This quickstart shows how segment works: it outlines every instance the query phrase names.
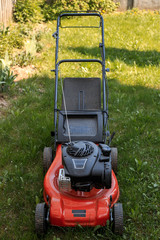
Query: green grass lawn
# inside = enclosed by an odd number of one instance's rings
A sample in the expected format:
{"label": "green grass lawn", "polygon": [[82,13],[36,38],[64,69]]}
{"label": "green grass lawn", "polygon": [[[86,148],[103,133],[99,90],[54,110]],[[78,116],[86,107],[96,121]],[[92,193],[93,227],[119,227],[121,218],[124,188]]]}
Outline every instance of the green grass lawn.
{"label": "green grass lawn", "polygon": [[[148,13],[139,15],[117,14],[104,16],[105,24],[106,66],[110,68],[108,75],[109,93],[109,124],[111,132],[117,132],[111,146],[118,146],[119,156],[119,163],[118,180],[120,188],[120,200],[123,204],[125,229],[123,237],[119,237],[112,234],[108,227],[98,230],[91,228],[83,228],[79,226],[75,228],[62,228],[56,227],[50,228],[44,239],[48,240],[69,239],[122,239],[155,240],[160,238],[160,195],[159,190],[160,184],[159,180],[160,174],[159,164],[160,148],[160,92],[158,88],[160,84],[160,36],[159,32],[160,20],[160,15]],[[54,88],[54,74],[49,71],[54,68],[55,42],[51,35],[56,29],[56,22],[46,24],[43,30],[42,38],[43,50],[34,62],[38,70],[37,75],[15,84],[4,96],[9,105],[0,109],[0,226],[0,239],[13,240],[32,240],[37,239],[34,228],[34,214],[36,203],[43,201],[43,186],[42,153],[44,146],[51,145],[50,132],[53,128]],[[60,35],[60,58],[100,58],[98,46],[100,41],[100,33],[98,29],[83,30],[63,29]],[[61,64],[61,76],[99,76],[100,70],[98,65],[80,63],[82,64]],[[70,24],[71,19],[66,19],[63,24]],[[81,19],[79,24],[85,24],[87,20]],[[74,25],[75,20],[71,20]],[[93,19],[92,23],[97,20]]]}

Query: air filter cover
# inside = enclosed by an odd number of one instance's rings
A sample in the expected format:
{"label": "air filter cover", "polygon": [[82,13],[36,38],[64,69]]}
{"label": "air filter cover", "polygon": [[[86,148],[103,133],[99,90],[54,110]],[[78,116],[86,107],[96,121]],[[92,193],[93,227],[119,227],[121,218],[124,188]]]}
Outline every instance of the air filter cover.
{"label": "air filter cover", "polygon": [[94,148],[89,142],[85,142],[82,141],[78,142],[74,142],[69,145],[68,145],[67,149],[67,153],[71,156],[76,157],[86,157],[92,154],[94,150]]}
{"label": "air filter cover", "polygon": [[78,177],[81,176],[85,177],[89,176],[94,165],[98,157],[98,149],[97,145],[92,142],[86,141],[76,141],[66,144],[65,143],[62,147],[62,157],[63,163],[65,170],[66,176]]}

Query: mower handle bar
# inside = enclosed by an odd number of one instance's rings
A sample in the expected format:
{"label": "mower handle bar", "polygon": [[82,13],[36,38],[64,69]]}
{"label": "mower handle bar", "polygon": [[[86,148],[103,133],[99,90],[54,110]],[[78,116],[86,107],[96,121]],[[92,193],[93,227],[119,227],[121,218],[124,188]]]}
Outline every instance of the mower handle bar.
{"label": "mower handle bar", "polygon": [[[103,120],[104,128],[106,128],[107,124],[108,104],[108,94],[107,97],[107,107],[106,104],[106,81],[105,74],[106,76],[105,61],[105,54],[104,35],[104,21],[102,16],[100,13],[94,12],[89,13],[83,12],[71,12],[67,13],[62,13],[58,16],[57,23],[57,29],[55,33],[54,32],[54,36],[56,39],[56,43],[55,62],[55,71],[54,69],[55,75],[55,97],[54,112],[54,116],[55,136],[55,145],[56,147],[57,134],[56,130],[57,122],[57,99],[58,93],[57,95],[58,87],[58,68],[61,63],[68,62],[96,62],[101,64],[102,66],[102,72],[103,92]],[[60,19],[65,16],[96,16],[100,18],[100,22],[102,41],[100,45],[100,46],[102,50],[101,56],[102,54],[102,61],[97,59],[65,59],[58,61],[58,54],[59,40],[59,36],[60,20]]]}
{"label": "mower handle bar", "polygon": [[[99,28],[101,27],[101,23],[103,20],[101,15],[100,12],[96,11],[89,11],[91,12],[83,11],[71,11],[65,12],[67,11],[62,11],[59,16],[58,19],[59,19],[60,27],[63,28]],[[99,26],[69,26],[63,27],[61,24],[61,18],[66,16],[73,16],[71,17],[76,16],[93,16],[98,17],[100,18],[100,22]]]}
{"label": "mower handle bar", "polygon": [[62,59],[64,60],[60,60],[57,64],[58,67],[61,63],[70,62],[96,62],[101,64],[102,66],[102,61],[97,59]]}
{"label": "mower handle bar", "polygon": [[71,12],[67,13],[62,13],[59,15],[59,19],[60,18],[64,16],[97,16],[101,18],[102,17],[100,13],[96,12],[90,12],[92,13],[84,12]]}
{"label": "mower handle bar", "polygon": [[84,9],[84,11],[82,10],[78,11],[74,10],[70,10],[68,11],[62,11],[58,14],[61,15],[63,13],[100,13],[100,11],[94,10],[89,10],[85,11]]}

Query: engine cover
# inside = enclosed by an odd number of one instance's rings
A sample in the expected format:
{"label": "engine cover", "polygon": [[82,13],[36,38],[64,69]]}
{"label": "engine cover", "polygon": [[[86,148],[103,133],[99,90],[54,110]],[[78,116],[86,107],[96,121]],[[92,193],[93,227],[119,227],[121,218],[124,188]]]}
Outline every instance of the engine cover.
{"label": "engine cover", "polygon": [[92,142],[86,141],[76,141],[62,145],[62,161],[64,168],[65,172],[65,176],[71,178],[71,185],[72,189],[82,191],[90,191],[94,187],[98,189],[105,188],[109,189],[111,186],[111,159],[110,155],[111,149],[107,145],[101,144],[98,146]]}

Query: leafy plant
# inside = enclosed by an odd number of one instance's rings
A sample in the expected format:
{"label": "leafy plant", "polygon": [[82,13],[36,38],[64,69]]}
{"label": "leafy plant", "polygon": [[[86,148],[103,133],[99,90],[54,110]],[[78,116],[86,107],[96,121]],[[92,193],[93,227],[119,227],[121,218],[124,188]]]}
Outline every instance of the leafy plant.
{"label": "leafy plant", "polygon": [[0,30],[0,35],[6,36],[7,35],[9,31],[9,27],[6,27],[5,29],[4,24]]}
{"label": "leafy plant", "polygon": [[8,89],[13,83],[17,75],[14,75],[13,72],[10,71],[10,67],[11,61],[9,59],[8,52],[6,52],[5,57],[5,59],[0,59],[1,64],[0,65],[0,79],[1,91],[4,91]]}
{"label": "leafy plant", "polygon": [[5,59],[0,59],[1,63],[1,68],[3,69],[7,67],[9,68],[11,64],[11,60],[10,62],[9,57],[7,50],[5,53]]}
{"label": "leafy plant", "polygon": [[17,75],[14,75],[13,72],[12,73],[8,67],[3,68],[5,69],[0,69],[0,77],[1,91],[3,92],[7,90],[8,90],[9,87],[13,84],[15,79]]}

